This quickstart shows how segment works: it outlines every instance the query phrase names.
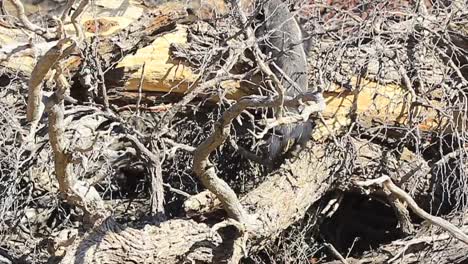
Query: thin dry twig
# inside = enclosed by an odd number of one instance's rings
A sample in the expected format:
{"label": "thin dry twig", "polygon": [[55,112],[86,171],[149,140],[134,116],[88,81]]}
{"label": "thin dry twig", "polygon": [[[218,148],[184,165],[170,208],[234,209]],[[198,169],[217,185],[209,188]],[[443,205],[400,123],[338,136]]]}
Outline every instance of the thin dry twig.
{"label": "thin dry twig", "polygon": [[408,205],[417,215],[433,224],[438,226],[447,231],[454,237],[468,245],[468,237],[465,233],[455,226],[446,220],[442,218],[429,214],[419,207],[412,197],[403,190],[394,184],[389,176],[382,176],[382,177],[375,179],[365,181],[355,182],[356,185],[366,187],[370,186],[375,185],[386,188],[400,199],[408,204]]}
{"label": "thin dry twig", "polygon": [[138,96],[136,104],[136,113],[139,117],[140,113],[140,107],[142,96],[142,89],[144,81],[145,68],[146,64],[147,63],[143,63],[141,71],[140,79],[138,87]]}
{"label": "thin dry twig", "polygon": [[85,36],[84,35],[81,24],[80,23],[78,20],[79,17],[83,12],[86,8],[89,3],[89,0],[81,0],[80,4],[79,5],[70,18],[75,30],[75,32],[79,42],[81,42],[83,41]]}
{"label": "thin dry twig", "polygon": [[30,30],[39,34],[42,34],[46,32],[46,29],[40,27],[32,23],[28,18],[25,13],[25,11],[23,3],[19,0],[9,0],[12,4],[16,10],[16,14],[18,18],[26,29]]}
{"label": "thin dry twig", "polygon": [[333,255],[339,259],[343,264],[348,264],[348,262],[346,260],[338,251],[332,244],[328,243],[324,243],[325,246],[331,251]]}
{"label": "thin dry twig", "polygon": [[145,146],[134,136],[130,135],[126,135],[125,138],[129,139],[138,149],[140,151],[151,161],[154,170],[154,174],[151,180],[152,191],[151,198],[152,196],[151,210],[153,214],[158,217],[164,217],[164,194],[162,174],[161,161],[159,154],[159,152],[155,153],[151,151]]}

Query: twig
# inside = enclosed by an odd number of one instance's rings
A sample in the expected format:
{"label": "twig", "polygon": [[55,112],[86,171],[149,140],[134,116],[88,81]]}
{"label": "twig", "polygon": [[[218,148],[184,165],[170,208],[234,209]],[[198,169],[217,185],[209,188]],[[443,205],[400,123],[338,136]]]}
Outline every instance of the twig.
{"label": "twig", "polygon": [[324,244],[335,256],[336,257],[344,264],[348,264],[348,263],[344,257],[340,254],[332,244],[328,243],[324,243]]}
{"label": "twig", "polygon": [[170,159],[174,158],[177,151],[178,150],[180,149],[190,153],[193,153],[195,150],[195,148],[191,146],[179,143],[167,138],[162,138],[162,142],[167,144],[172,145],[172,149],[171,147],[167,152],[168,152],[167,157]]}
{"label": "twig", "polygon": [[335,192],[331,198],[328,202],[326,206],[321,210],[320,215],[322,215],[329,218],[333,216],[333,215],[338,209],[343,199],[344,195],[342,192]]}
{"label": "twig", "polygon": [[[386,262],[391,263],[395,261],[400,258],[403,254],[405,254],[408,249],[413,246],[416,245],[423,243],[437,242],[438,241],[446,240],[451,237],[447,234],[439,234],[441,235],[431,236],[425,236],[412,239],[408,241],[397,241],[392,243],[392,244],[397,246],[404,245],[403,249],[398,252],[393,258]],[[465,233],[468,229],[464,228]]]}
{"label": "twig", "polygon": [[270,119],[264,120],[264,123],[266,123],[266,125],[262,132],[258,133],[260,134],[254,134],[250,129],[249,131],[252,135],[258,139],[264,138],[268,131],[273,128],[278,126],[290,124],[299,122],[303,121],[304,122],[308,120],[310,115],[310,114],[319,112],[323,111],[324,107],[324,105],[319,103],[318,104],[314,104],[306,105],[303,110],[301,114],[297,114],[276,119]]}
{"label": "twig", "polygon": [[[245,211],[235,193],[226,182],[219,178],[216,174],[214,166],[210,163],[209,158],[210,154],[223,144],[230,134],[231,125],[233,120],[239,116],[243,111],[249,108],[270,107],[275,107],[282,103],[277,97],[247,96],[242,98],[224,112],[219,120],[214,124],[214,132],[204,141],[198,146],[194,153],[193,170],[202,182],[205,187],[215,194],[220,201],[229,216],[239,222],[244,223],[248,220],[246,211]],[[292,103],[287,101],[284,103]]]}
{"label": "twig", "polygon": [[[275,85],[273,87],[277,93],[279,103],[277,107],[276,116],[278,119],[282,117],[285,98],[284,98],[286,90],[276,74],[272,71],[269,65],[265,62],[263,54],[256,40],[255,34],[251,27],[245,27],[245,32],[247,39],[247,43],[252,43],[253,53],[258,66],[265,75],[272,80]],[[233,11],[237,18],[239,26],[242,28],[246,25],[248,21],[247,17],[242,8],[239,0],[230,0],[231,4],[233,8]]]}
{"label": "twig", "polygon": [[239,74],[237,75],[229,73],[234,66],[237,61],[237,59],[241,52],[239,50],[236,55],[231,52],[228,57],[224,66],[216,72],[214,78],[202,83],[197,86],[194,85],[180,101],[173,105],[173,106],[164,116],[161,122],[160,127],[160,131],[155,137],[160,137],[167,132],[167,128],[169,124],[177,113],[203,91],[220,83],[227,80],[241,80],[246,76],[243,74]]}
{"label": "twig", "polygon": [[[159,113],[168,111],[172,106],[172,104],[162,104],[158,105],[145,107],[139,107],[139,109],[145,111],[155,113]],[[125,105],[121,107],[116,108],[116,112],[129,111],[129,110],[134,111],[136,111],[137,107],[138,106],[134,105],[130,104],[131,105]]]}
{"label": "twig", "polygon": [[75,32],[79,42],[81,42],[83,39],[84,41],[84,35],[80,22],[77,20],[81,14],[85,9],[89,2],[89,0],[81,0],[80,4],[72,15],[71,17],[71,21],[75,29]]}
{"label": "twig", "polygon": [[64,23],[71,9],[72,8],[75,1],[76,0],[68,0],[61,16],[60,19],[62,22],[63,23]]}
{"label": "twig", "polygon": [[468,152],[468,148],[464,148],[462,147],[447,154],[443,156],[436,162],[430,166],[430,170],[433,170],[438,168],[442,166],[448,162],[452,159],[456,159],[459,158]]}
{"label": "twig", "polygon": [[331,5],[319,4],[313,4],[313,7],[323,8],[326,9],[330,9],[336,12],[345,14],[351,18],[356,22],[360,24],[363,23],[363,19],[360,17],[352,13],[351,11],[340,9],[336,7]]}
{"label": "twig", "polygon": [[400,64],[398,68],[399,73],[403,76],[403,80],[406,87],[411,95],[411,101],[413,102],[418,100],[417,94],[416,93],[413,87],[410,79],[406,71],[402,65]]}
{"label": "twig", "polygon": [[25,11],[23,3],[19,0],[9,0],[12,4],[16,10],[17,16],[18,18],[26,29],[30,30],[39,34],[42,34],[46,32],[46,29],[40,27],[32,23],[28,18],[25,13]]}
{"label": "twig", "polygon": [[135,137],[131,135],[126,135],[125,138],[129,139],[138,149],[140,151],[149,159],[153,166],[154,171],[152,174],[151,184],[152,190],[151,196],[152,198],[151,209],[154,216],[160,217],[164,217],[164,194],[162,174],[161,161],[159,155],[159,151],[155,154],[147,148]]}
{"label": "twig", "polygon": [[177,189],[173,187],[169,184],[165,183],[163,183],[163,186],[169,189],[169,191],[170,191],[185,197],[186,198],[193,196],[188,193],[181,190]]}
{"label": "twig", "polygon": [[[107,93],[107,89],[105,80],[105,76],[103,71],[101,63],[99,60],[99,57],[97,45],[96,43],[96,47],[94,51],[95,61],[96,59],[97,70],[100,77],[101,87],[101,92],[102,94],[104,107],[106,111],[109,110],[109,101]],[[99,41],[98,38],[97,41]]]}
{"label": "twig", "polygon": [[406,202],[408,205],[417,215],[433,224],[438,226],[447,231],[454,237],[468,245],[468,236],[464,233],[458,228],[446,220],[442,218],[435,216],[429,214],[419,207],[412,197],[400,188],[394,184],[389,176],[383,176],[376,179],[364,181],[356,182],[355,185],[366,187],[370,186],[375,185],[386,188],[400,199]]}
{"label": "twig", "polygon": [[448,56],[445,52],[444,52],[438,47],[436,46],[434,47],[438,54],[443,57],[447,60],[449,65],[459,78],[461,81],[463,85],[468,85],[468,81],[461,72],[459,67],[456,66],[452,58]]}
{"label": "twig", "polygon": [[138,87],[138,96],[136,104],[136,112],[139,117],[140,114],[140,107],[142,96],[142,88],[144,80],[145,68],[146,63],[143,63],[142,70],[140,77],[140,79]]}

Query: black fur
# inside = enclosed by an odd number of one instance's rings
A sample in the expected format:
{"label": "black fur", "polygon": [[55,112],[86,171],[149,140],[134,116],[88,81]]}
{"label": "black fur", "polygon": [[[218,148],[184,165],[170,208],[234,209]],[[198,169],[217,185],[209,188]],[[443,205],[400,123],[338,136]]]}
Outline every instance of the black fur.
{"label": "black fur", "polygon": [[[287,97],[294,97],[302,93],[309,92],[308,81],[308,74],[307,53],[304,45],[304,39],[302,30],[294,16],[290,11],[288,5],[280,0],[266,0],[262,6],[263,23],[256,35],[264,38],[261,48],[266,55],[271,57],[270,67],[281,81],[286,91]],[[304,145],[310,138],[313,127],[313,121],[307,121],[305,122],[280,126],[275,128],[269,140],[268,158],[271,162],[276,159],[284,152],[290,149],[293,145],[297,144]],[[286,113],[298,114],[300,109],[294,108],[286,108]]]}

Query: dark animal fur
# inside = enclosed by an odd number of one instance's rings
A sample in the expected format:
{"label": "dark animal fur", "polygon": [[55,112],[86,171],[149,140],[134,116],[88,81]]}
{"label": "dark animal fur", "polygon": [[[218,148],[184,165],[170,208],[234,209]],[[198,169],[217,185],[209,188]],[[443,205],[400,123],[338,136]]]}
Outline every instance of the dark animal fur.
{"label": "dark animal fur", "polygon": [[[294,16],[290,11],[287,4],[280,0],[268,0],[263,3],[262,9],[263,19],[263,24],[259,29],[257,36],[266,38],[261,47],[267,56],[271,56],[271,61],[270,66],[281,81],[286,91],[287,97],[294,97],[302,93],[309,92],[308,81],[308,75],[307,54],[304,45],[304,39],[302,30]],[[313,121],[306,121],[306,122],[276,127],[268,141],[269,145],[268,156],[269,160],[272,161],[279,157],[282,152],[286,151],[294,144],[304,145],[309,140],[313,126]],[[286,108],[287,112],[296,114],[300,111],[296,108]]]}

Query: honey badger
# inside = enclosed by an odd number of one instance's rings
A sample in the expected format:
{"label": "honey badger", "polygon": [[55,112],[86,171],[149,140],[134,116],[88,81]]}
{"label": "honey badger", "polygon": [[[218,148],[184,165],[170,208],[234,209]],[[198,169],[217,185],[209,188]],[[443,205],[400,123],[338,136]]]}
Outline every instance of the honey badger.
{"label": "honey badger", "polygon": [[[302,29],[293,14],[289,9],[288,4],[281,0],[240,0],[240,6],[248,14],[252,13],[252,8],[254,5],[258,12],[259,19],[257,23],[255,35],[260,41],[259,45],[262,51],[266,56],[270,67],[281,82],[285,90],[285,96],[289,98],[293,98],[301,94],[308,93],[313,95],[313,100],[318,106],[319,111],[323,110],[324,106],[324,102],[321,92],[308,88],[308,74],[307,51],[304,44],[305,39]],[[282,153],[290,149],[293,145],[297,144],[303,146],[310,138],[313,127],[313,120],[307,120],[303,122],[275,127],[267,140],[268,149],[267,154],[270,163],[277,159]],[[199,14],[206,14],[206,9],[215,2],[221,5],[222,0],[197,0],[197,5],[200,9]],[[300,114],[302,110],[298,107],[288,107],[285,114]],[[223,11],[223,8],[218,7],[211,10]],[[205,12],[201,11],[204,7]]]}
{"label": "honey badger", "polygon": [[[289,9],[288,4],[280,0],[267,0],[261,6],[261,10],[263,18],[263,26],[259,27],[256,38],[265,37],[265,41],[261,44],[261,48],[266,55],[271,57],[270,67],[280,80],[285,90],[285,96],[292,98],[304,93],[314,92],[314,98],[316,102],[320,104],[320,110],[323,110],[324,104],[322,96],[318,91],[312,91],[308,86],[308,72],[307,51],[304,44],[305,40],[302,29],[293,14]],[[269,161],[274,161],[283,152],[288,151],[295,143],[303,146],[310,138],[313,127],[313,120],[307,120],[303,122],[276,127],[268,140],[269,146],[268,155]],[[285,114],[300,114],[300,109],[295,107],[288,107]]]}

